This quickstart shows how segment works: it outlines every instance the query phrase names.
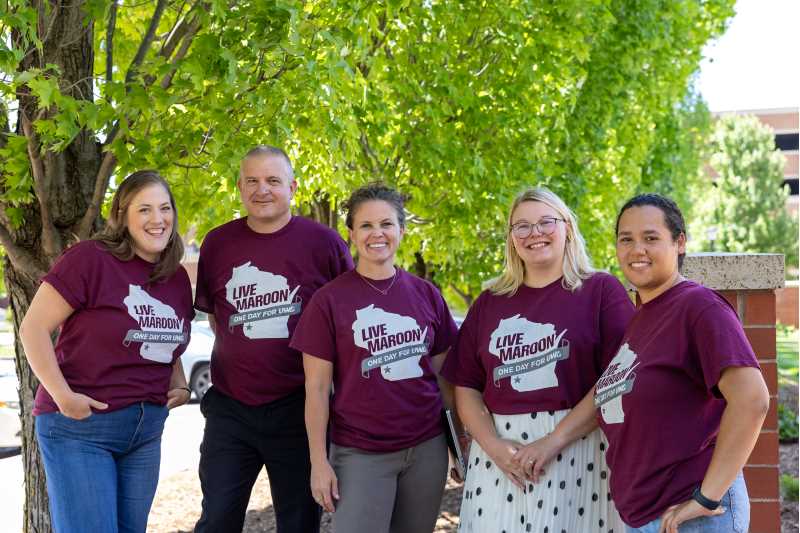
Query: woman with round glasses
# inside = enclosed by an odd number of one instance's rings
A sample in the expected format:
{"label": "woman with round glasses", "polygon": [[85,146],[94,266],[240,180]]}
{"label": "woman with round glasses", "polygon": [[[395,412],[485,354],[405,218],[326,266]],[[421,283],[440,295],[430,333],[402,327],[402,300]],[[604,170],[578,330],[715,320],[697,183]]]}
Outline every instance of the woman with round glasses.
{"label": "woman with round glasses", "polygon": [[471,451],[461,511],[461,532],[510,531],[620,531],[621,524],[609,496],[604,455],[605,444],[595,424],[585,426],[581,439],[564,449],[546,472],[525,470],[530,467],[531,444],[553,431],[560,420],[579,404],[610,361],[633,311],[633,305],[616,277],[593,270],[573,213],[557,195],[544,188],[532,188],[517,197],[510,208],[505,271],[472,305],[442,371],[444,376],[456,385],[456,403],[459,415],[476,442]]}

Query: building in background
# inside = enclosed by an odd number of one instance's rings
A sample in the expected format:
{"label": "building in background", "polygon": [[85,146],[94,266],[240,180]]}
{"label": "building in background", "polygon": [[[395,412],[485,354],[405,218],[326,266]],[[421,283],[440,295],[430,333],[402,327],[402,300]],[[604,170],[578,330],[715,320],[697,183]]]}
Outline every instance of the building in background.
{"label": "building in background", "polygon": [[[784,174],[784,184],[789,186],[790,194],[787,200],[787,209],[794,217],[798,216],[800,200],[798,194],[798,179],[800,172],[800,108],[778,108],[774,109],[765,109],[730,111],[714,113],[715,117],[730,115],[753,115],[773,130],[776,149],[780,150],[785,157]],[[776,306],[777,322],[798,327],[799,320],[798,297],[798,280],[788,280],[784,288],[776,290]]]}
{"label": "building in background", "polygon": [[784,175],[784,183],[790,187],[790,195],[787,201],[787,207],[791,213],[798,215],[798,186],[800,150],[800,108],[777,108],[773,109],[741,110],[719,112],[712,114],[716,117],[730,115],[752,115],[756,117],[764,124],[772,128],[774,133],[775,147],[781,151],[785,158]]}

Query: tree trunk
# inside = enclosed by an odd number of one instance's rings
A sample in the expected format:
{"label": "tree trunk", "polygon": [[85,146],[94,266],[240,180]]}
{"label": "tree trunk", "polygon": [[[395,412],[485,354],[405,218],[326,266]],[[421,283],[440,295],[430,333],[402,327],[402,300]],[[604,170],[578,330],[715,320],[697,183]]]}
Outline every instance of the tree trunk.
{"label": "tree trunk", "polygon": [[15,337],[16,368],[20,383],[19,393],[22,411],[22,462],[25,475],[25,502],[23,522],[23,531],[42,533],[51,531],[50,516],[48,510],[48,499],[45,482],[45,473],[40,458],[38,444],[34,435],[34,419],[31,414],[31,410],[38,382],[27,364],[22,345],[17,334],[21,321],[38,286],[38,281],[32,278],[26,273],[17,271],[9,260],[5,260],[5,281],[10,297]]}
{"label": "tree trunk", "polygon": [[[74,229],[88,209],[101,161],[101,151],[93,132],[82,131],[64,151],[58,153],[42,149],[32,124],[36,119],[52,117],[53,109],[41,109],[36,98],[23,89],[19,97],[19,115],[16,132],[27,137],[36,200],[25,208],[22,225],[14,228],[4,217],[0,217],[0,228],[7,257],[4,272],[11,303],[15,340],[15,358],[17,374],[19,378],[22,426],[22,459],[25,477],[26,500],[24,510],[23,533],[47,533],[51,531],[45,475],[34,433],[33,402],[38,383],[27,362],[19,336],[19,326],[40,283],[40,279],[67,245],[74,240]],[[92,100],[93,52],[93,24],[85,24],[82,2],[64,2],[50,1],[47,9],[37,3],[42,48],[29,49],[19,70],[25,70],[55,63],[59,67],[62,92],[78,99]]]}

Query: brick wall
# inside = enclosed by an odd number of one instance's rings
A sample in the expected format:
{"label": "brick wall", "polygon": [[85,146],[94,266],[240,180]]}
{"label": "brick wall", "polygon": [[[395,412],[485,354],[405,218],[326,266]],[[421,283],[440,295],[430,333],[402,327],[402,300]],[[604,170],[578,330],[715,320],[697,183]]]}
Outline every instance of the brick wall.
{"label": "brick wall", "polygon": [[751,519],[749,532],[754,533],[780,533],[779,469],[777,404],[778,388],[776,349],[776,288],[784,286],[783,256],[779,254],[708,254],[689,254],[684,267],[684,275],[720,292],[736,309],[747,336],[758,358],[770,395],[770,408],[757,443],[744,469],[744,474],[751,502]]}
{"label": "brick wall", "polygon": [[776,290],[776,310],[777,322],[786,325],[791,325],[797,328],[800,324],[798,317],[798,284],[790,285],[787,281],[787,286]]}
{"label": "brick wall", "polygon": [[770,395],[770,409],[762,429],[761,434],[744,470],[745,477],[751,501],[751,533],[780,533],[779,473],[777,404],[777,385],[776,336],[775,327],[776,315],[775,290],[730,290],[721,292],[737,310],[748,338],[758,358]]}

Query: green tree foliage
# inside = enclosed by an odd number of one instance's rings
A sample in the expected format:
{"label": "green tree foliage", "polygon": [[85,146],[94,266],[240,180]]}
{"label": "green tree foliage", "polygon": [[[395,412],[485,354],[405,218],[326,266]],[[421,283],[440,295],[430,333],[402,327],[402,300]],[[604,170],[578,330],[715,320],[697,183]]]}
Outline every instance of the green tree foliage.
{"label": "green tree foliage", "polygon": [[[366,0],[152,0],[144,3],[113,0],[5,0],[0,15],[0,242],[7,256],[5,274],[17,328],[42,274],[70,241],[87,237],[102,224],[101,211],[119,177],[141,167],[157,168],[173,182],[184,228],[195,223],[200,239],[209,228],[235,216],[239,207],[234,184],[239,158],[253,144],[266,142],[286,147],[296,164],[300,184],[299,210],[333,226],[340,225],[337,206],[353,187],[379,178],[410,193],[410,226],[400,261],[468,301],[478,293],[481,281],[495,274],[501,263],[507,205],[521,187],[548,184],[576,208],[597,264],[612,265],[612,223],[617,205],[641,185],[644,165],[657,158],[653,150],[670,151],[659,124],[673,115],[707,40],[721,32],[732,13],[733,0],[574,0],[546,1]],[[26,464],[38,464],[29,412],[36,383],[17,344],[23,414],[23,453]],[[39,466],[28,471],[26,530],[47,531],[49,524]]]}
{"label": "green tree foliage", "polygon": [[785,209],[789,189],[783,185],[785,157],[775,148],[772,130],[753,116],[732,116],[724,116],[716,122],[711,140],[710,166],[715,175],[714,186],[698,205],[700,216],[692,231],[695,249],[735,252],[765,252],[782,253],[786,255],[787,272],[792,267],[796,273],[798,257],[798,220]]}
{"label": "green tree foliage", "polygon": [[[77,92],[60,77],[58,64],[43,62],[20,69],[24,46],[39,46],[41,40],[33,7],[19,0],[6,17],[6,28],[19,28],[15,42],[2,53],[9,106],[20,91],[35,96],[36,114],[31,117],[40,145],[59,152],[86,132],[96,135],[116,176],[141,167],[157,167],[173,179],[184,217],[199,224],[199,235],[236,212],[235,168],[242,151],[258,141],[288,145],[298,164],[303,210],[335,223],[329,213],[354,185],[382,178],[410,193],[412,221],[403,261],[424,268],[431,278],[471,296],[500,265],[505,209],[511,197],[527,184],[545,183],[564,196],[581,216],[593,252],[601,267],[612,264],[610,221],[621,198],[636,191],[653,151],[666,150],[680,128],[665,132],[660,125],[673,115],[706,41],[721,30],[733,2],[643,2],[574,0],[559,2],[290,2],[221,2],[124,4],[95,0],[84,4],[86,29],[92,33],[95,76],[87,94]],[[9,133],[2,166],[8,223],[21,222],[21,213],[34,196],[24,134]],[[142,35],[154,25],[151,43],[142,51]],[[76,234],[85,238],[88,219]],[[320,216],[320,203],[330,215]]]}
{"label": "green tree foliage", "polygon": [[711,186],[705,167],[709,154],[708,140],[712,131],[711,115],[705,104],[696,92],[691,88],[685,97],[657,124],[654,143],[643,169],[643,177],[636,193],[655,192],[671,197],[681,208],[686,220],[691,221],[695,219],[695,207],[699,199],[704,198]]}

